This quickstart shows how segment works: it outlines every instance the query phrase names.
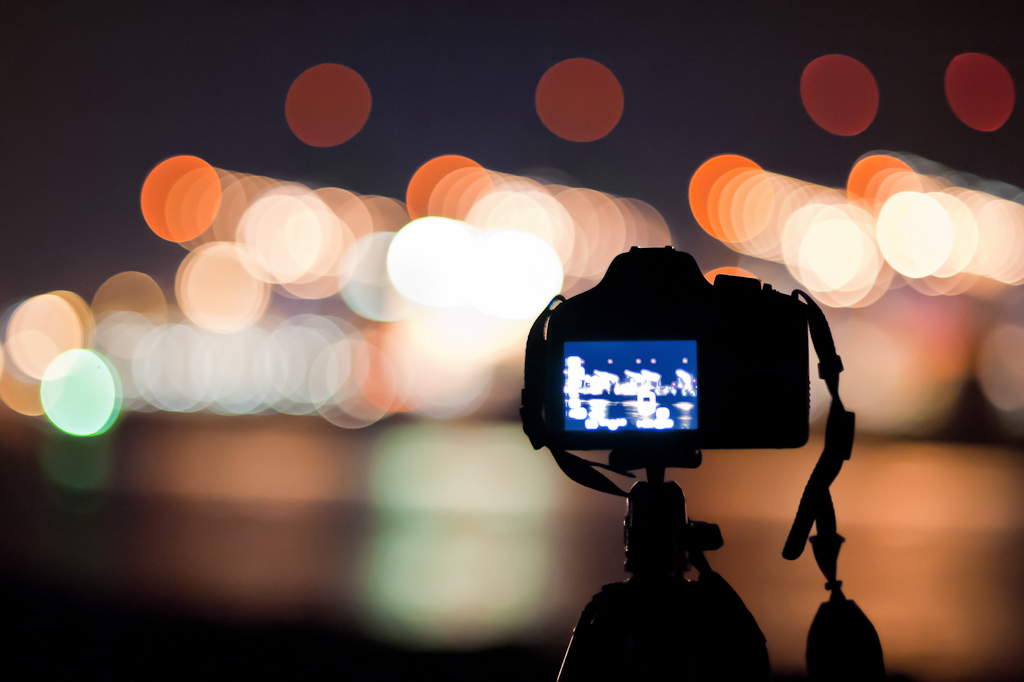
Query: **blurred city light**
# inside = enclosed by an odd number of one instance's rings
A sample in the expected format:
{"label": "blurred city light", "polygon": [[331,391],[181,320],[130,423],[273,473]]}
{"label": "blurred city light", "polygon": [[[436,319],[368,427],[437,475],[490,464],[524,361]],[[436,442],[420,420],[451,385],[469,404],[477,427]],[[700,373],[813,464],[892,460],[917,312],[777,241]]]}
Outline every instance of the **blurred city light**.
{"label": "blurred city light", "polygon": [[[993,283],[1017,284],[1024,280],[1024,208],[1019,201],[1024,194],[1017,188],[998,186],[999,196],[986,191],[992,183],[964,177],[918,157],[876,153],[863,156],[851,169],[845,192],[762,171],[753,161],[736,155],[718,155],[703,163],[694,174],[689,187],[691,208],[698,223],[723,244],[744,255],[785,263],[795,279],[821,301],[833,307],[862,307],[877,301],[887,290],[907,284],[929,295],[954,295],[972,290],[990,290]],[[957,186],[954,181],[968,183],[972,186]]]}
{"label": "blurred city light", "polygon": [[126,271],[111,276],[98,288],[92,299],[92,312],[98,319],[109,313],[130,312],[142,314],[154,320],[166,320],[168,310],[165,296],[159,285],[148,275],[135,271]]}
{"label": "blurred city light", "polygon": [[465,304],[470,297],[473,283],[470,274],[475,262],[476,231],[463,222],[441,217],[425,217],[411,221],[396,234],[387,252],[387,272],[396,289],[409,300],[424,306],[437,307],[452,307]]}
{"label": "blurred city light", "polygon": [[988,55],[977,53],[963,53],[953,58],[947,67],[944,79],[945,94],[950,107],[960,121],[973,129],[984,132],[995,131],[1004,125],[1012,113],[1015,102],[1015,90],[1013,78],[1002,63]]}
{"label": "blurred city light", "polygon": [[30,298],[19,305],[11,316],[7,326],[6,349],[13,366],[35,381],[42,380],[48,366],[62,353],[86,345],[85,326],[75,307],[66,298],[51,293]]}
{"label": "blurred city light", "polygon": [[999,324],[987,334],[980,347],[977,368],[978,378],[985,395],[992,404],[999,409],[1005,419],[1015,432],[1024,432],[1024,355],[1021,351],[1024,347],[1024,328],[1011,324]]}
{"label": "blurred city light", "polygon": [[187,255],[179,267],[175,284],[177,299],[182,311],[199,326],[212,331],[229,332],[249,327],[257,321],[266,309],[270,296],[269,286],[251,274],[258,268],[246,251],[232,243],[214,242],[202,246]]}
{"label": "blurred city light", "polygon": [[478,647],[505,640],[542,621],[545,614],[544,601],[552,547],[543,524],[554,503],[555,473],[525,442],[514,425],[500,427],[504,434],[495,434],[492,427],[461,427],[455,436],[433,425],[394,427],[377,443],[369,479],[371,501],[379,528],[369,554],[364,577],[364,604],[366,624],[375,634],[404,645]]}
{"label": "blurred city light", "polygon": [[[468,172],[471,178],[486,177],[486,173],[480,165],[471,159],[457,155],[446,155],[432,159],[421,166],[410,179],[407,190],[406,201],[411,219],[416,219],[430,215],[462,219],[460,215],[452,215],[458,211],[449,211],[444,208],[448,196],[452,189],[451,185],[460,180],[462,173]],[[450,184],[445,183],[449,178],[454,178]],[[458,196],[452,204],[457,205]]]}
{"label": "blurred city light", "polygon": [[536,110],[542,122],[552,133],[566,140],[577,142],[589,142],[603,138],[613,130],[622,116],[624,105],[624,94],[618,79],[607,67],[593,60],[584,58],[575,58],[562,61],[549,68],[541,78],[537,86],[535,98]]}
{"label": "blurred city light", "polygon": [[[195,157],[175,157],[154,169],[144,195],[179,217],[220,196],[219,211],[203,218],[204,231],[186,242],[172,297],[144,272],[112,274],[94,293],[91,306],[71,292],[52,292],[23,301],[7,312],[0,400],[22,415],[41,415],[40,381],[59,354],[76,349],[96,349],[119,378],[124,409],[233,414],[319,415],[342,428],[364,427],[399,411],[445,420],[469,414],[486,404],[512,399],[499,377],[517,373],[528,324],[557,292],[573,295],[597,283],[615,255],[632,246],[670,245],[669,228],[658,211],[643,201],[486,169],[468,158],[450,155],[429,160],[412,175],[404,201],[216,169]],[[739,255],[739,264],[716,268],[708,276],[723,272],[803,287],[828,307],[861,308],[878,304],[904,285],[929,296],[993,295],[1024,280],[1024,191],[960,173],[913,155],[874,151],[853,164],[845,188],[829,188],[764,170],[752,160],[732,153],[713,157],[696,169],[687,192],[694,216],[705,232]],[[863,319],[837,319],[837,335],[852,334],[851,363],[865,343],[874,349],[862,372],[872,388],[848,387],[865,429],[891,432],[936,423],[967,371],[968,357],[956,350],[953,366],[940,371],[933,355],[913,352],[903,322],[881,324],[875,312]],[[1008,390],[992,388],[999,354],[990,348],[980,365],[986,394],[1000,410]],[[947,338],[964,348],[968,330],[945,326],[928,343]],[[882,409],[872,395],[880,384],[896,401]],[[217,180],[218,192],[188,176],[198,171]],[[295,298],[320,307],[297,315]],[[165,208],[179,195],[177,214]]]}
{"label": "blurred city light", "polygon": [[724,267],[716,268],[705,273],[705,277],[712,285],[719,274],[725,275],[758,279],[757,277],[745,269],[733,266],[726,266]]}
{"label": "blurred city light", "polygon": [[209,228],[218,213],[221,201],[221,182],[215,169],[202,159],[192,156],[176,156],[163,161],[151,170],[143,185],[140,202],[144,219],[154,233],[164,239],[174,242],[185,242],[197,237]]}
{"label": "blurred city light", "polygon": [[479,310],[496,317],[512,319],[532,319],[563,287],[563,270],[558,255],[550,244],[531,233],[509,229],[497,229],[485,233],[479,238],[472,293],[472,305]]}
{"label": "blurred city light", "polygon": [[0,375],[0,398],[7,407],[19,414],[31,417],[42,416],[44,412],[40,397],[38,381],[27,376],[15,367],[9,353],[8,349],[4,347],[3,371]]}
{"label": "blurred city light", "polygon": [[859,134],[868,128],[876,116],[879,100],[878,86],[871,72],[859,61],[846,55],[830,54],[815,59],[806,66],[802,74],[800,84],[800,95],[807,113],[816,124],[828,132],[842,136],[851,136]]}
{"label": "blurred city light", "polygon": [[953,226],[944,206],[927,195],[919,192],[900,192],[887,200],[880,213],[876,227],[878,244],[886,260],[897,272],[908,277],[918,279],[935,273],[949,258],[953,243]]}
{"label": "blurred city light", "polygon": [[100,354],[94,351],[82,349],[72,349],[58,356],[48,367],[42,380],[40,390],[41,401],[46,415],[56,427],[67,433],[79,436],[92,436],[106,431],[113,423],[121,409],[121,386],[116,372],[110,363]]}
{"label": "blurred city light", "polygon": [[368,119],[372,104],[371,92],[364,79],[354,69],[338,64],[326,63],[308,68],[295,79],[288,91],[285,104],[285,116],[290,129],[302,142],[315,147],[331,147],[344,143],[356,135],[363,127]]}

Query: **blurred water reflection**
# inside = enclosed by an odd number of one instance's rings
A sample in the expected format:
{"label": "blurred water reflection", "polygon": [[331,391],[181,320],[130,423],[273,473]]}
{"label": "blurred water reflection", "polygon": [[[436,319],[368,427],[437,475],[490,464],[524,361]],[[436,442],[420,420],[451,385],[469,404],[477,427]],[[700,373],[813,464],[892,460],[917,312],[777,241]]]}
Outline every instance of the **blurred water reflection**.
{"label": "blurred water reflection", "polygon": [[[97,441],[64,439],[44,444],[44,458],[5,439],[0,470],[0,570],[152,610],[204,615],[233,622],[326,620],[410,647],[463,649],[512,643],[556,651],[564,647],[581,608],[602,584],[622,580],[622,501],[575,486],[562,477],[546,453],[533,451],[515,423],[394,421],[359,431],[339,431],[320,419],[282,416],[227,419],[211,415],[136,415],[105,436],[111,446],[91,495],[78,493],[56,466]],[[1018,646],[1024,631],[1024,458],[1007,448],[874,441],[859,443],[833,489],[841,532],[848,538],[839,562],[845,590],[875,622],[890,671],[929,680],[1014,678],[1024,674],[1024,657]],[[731,582],[756,616],[766,636],[775,674],[802,672],[806,630],[826,592],[809,552],[792,565],[781,558],[781,548],[801,491],[822,443],[816,440],[800,451],[708,452],[700,469],[678,473],[693,518],[719,523],[727,544],[710,556],[711,564]]]}

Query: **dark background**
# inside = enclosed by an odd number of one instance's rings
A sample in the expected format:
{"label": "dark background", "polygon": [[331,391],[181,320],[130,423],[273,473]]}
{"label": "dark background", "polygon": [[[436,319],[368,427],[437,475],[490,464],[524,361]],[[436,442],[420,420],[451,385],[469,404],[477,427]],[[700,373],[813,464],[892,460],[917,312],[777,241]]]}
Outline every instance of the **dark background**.
{"label": "dark background", "polygon": [[[403,199],[409,178],[422,163],[441,154],[463,154],[498,172],[552,174],[566,183],[648,201],[668,219],[676,247],[693,253],[707,270],[738,260],[697,226],[686,203],[689,177],[706,158],[728,152],[746,155],[769,171],[840,188],[855,160],[873,150],[906,151],[985,178],[1024,186],[1024,119],[1018,109],[998,132],[978,133],[957,120],[944,99],[943,74],[950,59],[965,51],[985,52],[1002,62],[1020,87],[1024,64],[1016,2],[823,2],[776,0],[767,2],[478,3],[316,2],[6,3],[0,13],[0,302],[7,306],[44,291],[69,288],[87,299],[108,276],[126,269],[147,272],[170,290],[183,250],[152,235],[141,217],[138,195],[149,169],[170,156],[192,153],[219,168]],[[131,488],[128,470],[178,434],[240,429],[204,418],[128,416],[106,442],[114,454],[111,489],[82,495],[47,482],[35,458],[55,437],[43,424],[13,428],[5,412],[0,481],[0,605],[4,630],[0,671],[22,678],[89,671],[135,677],[346,677],[350,679],[553,679],[577,610],[602,583],[622,579],[618,500],[598,500],[558,479],[564,500],[547,529],[565,560],[557,572],[565,604],[534,638],[468,651],[411,648],[382,643],[316,600],[262,612],[265,594],[225,605],[205,593],[209,579],[230,595],[237,565],[250,566],[268,592],[325,547],[338,552],[373,532],[365,496],[317,508],[315,523],[257,499],[257,506],[161,497]],[[970,381],[946,433],[969,444],[923,451],[899,433],[893,446],[870,441],[836,498],[849,542],[849,571],[851,592],[880,626],[893,673],[933,679],[1019,679],[1024,667],[1019,650],[1024,595],[1019,568],[1024,542],[1020,448],[991,451],[970,444],[998,438]],[[711,458],[689,483],[727,533],[723,562],[761,623],[786,622],[784,674],[800,674],[801,638],[823,593],[807,557],[798,572],[807,589],[781,609],[764,600],[793,591],[787,568],[754,572],[742,550],[777,561],[791,509],[817,454]],[[623,118],[607,138],[583,144],[560,140],[542,125],[533,106],[537,81],[552,64],[574,56],[595,59],[614,71],[626,93]],[[373,95],[372,113],[364,129],[349,142],[327,150],[306,146],[291,133],[284,118],[285,94],[300,72],[323,61],[345,64],[363,75]],[[864,134],[837,137],[814,125],[799,101],[800,74],[808,62],[830,52],[853,56],[872,71],[881,93],[877,118]],[[322,438],[355,452],[383,431],[353,436],[341,431]],[[1020,295],[1010,294],[1002,312],[1020,310]],[[853,506],[857,521],[846,531],[842,517]],[[993,304],[970,300],[967,314]]]}

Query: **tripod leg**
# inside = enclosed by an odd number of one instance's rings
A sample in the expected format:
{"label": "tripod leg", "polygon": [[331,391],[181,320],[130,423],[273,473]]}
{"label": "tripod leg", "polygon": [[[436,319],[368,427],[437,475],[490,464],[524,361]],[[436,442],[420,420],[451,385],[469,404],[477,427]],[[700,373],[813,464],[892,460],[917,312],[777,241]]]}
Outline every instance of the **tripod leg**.
{"label": "tripod leg", "polygon": [[691,561],[700,572],[697,593],[700,597],[701,602],[698,614],[701,626],[698,632],[701,639],[700,645],[706,653],[701,662],[708,667],[697,672],[697,679],[767,680],[770,674],[770,665],[766,645],[766,640],[755,619],[736,592],[721,575],[712,570],[702,552],[691,552]]}
{"label": "tripod leg", "polygon": [[594,596],[584,609],[575,628],[564,658],[557,680],[561,682],[589,682],[614,679],[607,660],[621,634],[623,602],[625,598],[625,583],[604,585],[601,592]]}

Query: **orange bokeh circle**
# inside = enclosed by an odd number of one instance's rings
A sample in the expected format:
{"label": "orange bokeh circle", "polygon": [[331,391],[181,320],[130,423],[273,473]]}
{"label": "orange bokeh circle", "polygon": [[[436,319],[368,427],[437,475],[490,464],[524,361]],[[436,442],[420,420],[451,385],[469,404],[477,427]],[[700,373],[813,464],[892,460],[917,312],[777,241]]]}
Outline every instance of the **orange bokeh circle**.
{"label": "orange bokeh circle", "polygon": [[562,61],[549,68],[541,78],[536,89],[535,101],[537,113],[545,126],[554,134],[567,140],[577,142],[589,142],[605,137],[616,127],[623,113],[624,97],[622,88],[617,78],[608,68],[596,61],[584,58],[575,58]]}
{"label": "orange bokeh circle", "polygon": [[473,167],[459,168],[450,173],[439,181],[431,194],[428,207],[429,215],[461,220],[465,219],[475,202],[495,188],[489,173],[484,168]]}
{"label": "orange bokeh circle", "polygon": [[865,209],[874,213],[881,207],[879,199],[888,198],[879,196],[879,191],[881,184],[885,177],[894,173],[914,173],[913,169],[904,161],[896,157],[885,154],[873,154],[863,157],[857,161],[849,173],[847,184],[847,191],[848,199],[853,202],[859,202]]}
{"label": "orange bokeh circle", "polygon": [[298,76],[292,84],[286,96],[285,109],[286,119],[291,130],[302,142],[315,147],[331,147],[344,143],[356,135],[364,126],[369,116],[372,104],[370,89],[363,78],[354,69],[338,64],[326,63],[311,67]]}
{"label": "orange bokeh circle", "polygon": [[726,154],[713,157],[704,162],[695,172],[689,184],[689,201],[692,213],[700,226],[709,234],[719,239],[727,238],[718,220],[718,206],[716,202],[713,207],[712,195],[715,194],[714,200],[719,198],[722,190],[721,185],[716,189],[716,184],[728,175],[748,170],[760,171],[762,167],[745,157],[732,154]]}
{"label": "orange bokeh circle", "polygon": [[194,156],[182,155],[166,159],[150,171],[143,185],[140,200],[143,217],[152,231],[163,239],[174,242],[184,242],[198,237],[212,224],[218,213],[222,197],[220,179],[215,169],[204,160]]}
{"label": "orange bokeh circle", "polygon": [[705,273],[705,277],[712,285],[718,275],[725,275],[749,278],[760,280],[756,275],[742,268],[735,266],[724,266],[712,270]]}
{"label": "orange bokeh circle", "polygon": [[431,196],[438,185],[450,174],[461,169],[468,168],[484,170],[480,164],[466,157],[458,155],[444,155],[432,159],[423,164],[413,175],[408,184],[406,202],[410,219],[416,219],[430,215],[430,206]]}
{"label": "orange bokeh circle", "polygon": [[846,55],[830,54],[815,59],[806,66],[801,76],[800,95],[807,113],[818,126],[835,135],[852,136],[861,133],[873,122],[878,110],[879,94],[877,84],[870,70],[859,61]]}

